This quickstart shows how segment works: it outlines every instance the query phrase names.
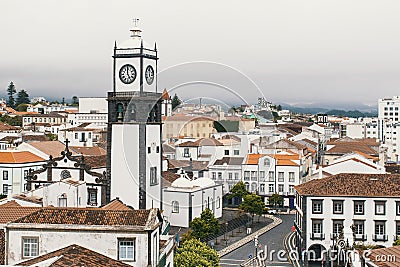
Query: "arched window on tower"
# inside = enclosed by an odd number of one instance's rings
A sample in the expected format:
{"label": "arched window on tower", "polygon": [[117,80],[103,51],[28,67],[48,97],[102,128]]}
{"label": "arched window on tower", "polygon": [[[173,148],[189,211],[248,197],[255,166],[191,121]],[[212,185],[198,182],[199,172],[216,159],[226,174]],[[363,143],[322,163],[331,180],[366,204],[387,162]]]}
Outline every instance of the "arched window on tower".
{"label": "arched window on tower", "polygon": [[122,103],[118,103],[117,106],[117,122],[123,122],[123,105]]}

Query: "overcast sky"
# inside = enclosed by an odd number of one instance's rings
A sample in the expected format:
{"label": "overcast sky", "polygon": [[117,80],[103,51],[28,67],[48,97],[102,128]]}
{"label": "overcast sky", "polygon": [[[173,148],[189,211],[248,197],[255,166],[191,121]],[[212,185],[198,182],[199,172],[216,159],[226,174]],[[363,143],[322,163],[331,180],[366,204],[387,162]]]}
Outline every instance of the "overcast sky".
{"label": "overcast sky", "polygon": [[[191,63],[167,70],[158,87],[171,88],[183,82],[208,81],[208,85],[193,84],[178,92],[185,98],[205,97],[237,101],[242,95],[250,102],[261,94],[256,87],[272,102],[305,103],[352,102],[376,104],[378,98],[398,95],[400,87],[400,1],[338,0],[316,0],[210,1],[132,1],[70,0],[66,1],[42,0],[29,1],[13,0],[0,0],[0,93],[5,90],[10,81],[14,81],[18,89],[25,89],[33,96],[70,97],[74,95],[83,96],[104,96],[111,90],[112,74],[112,52],[114,41],[121,42],[129,38],[129,30],[133,25],[132,18],[139,18],[145,41],[152,46],[156,40],[160,56],[159,65],[161,70],[186,62],[207,61],[217,63]],[[223,87],[211,85],[213,82],[235,91],[234,97],[225,95]],[[209,87],[208,91],[202,88],[200,96],[198,88]]]}

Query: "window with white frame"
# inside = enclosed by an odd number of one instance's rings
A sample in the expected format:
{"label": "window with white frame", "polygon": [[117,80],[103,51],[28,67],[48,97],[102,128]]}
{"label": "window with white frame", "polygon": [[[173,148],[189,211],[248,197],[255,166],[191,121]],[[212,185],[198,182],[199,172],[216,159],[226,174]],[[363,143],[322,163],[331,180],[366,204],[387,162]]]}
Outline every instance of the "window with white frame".
{"label": "window with white frame", "polygon": [[318,214],[322,213],[322,200],[312,200],[312,210],[314,214]]}
{"label": "window with white frame", "polygon": [[8,195],[9,187],[9,185],[5,184],[3,186],[3,193],[4,195]]}
{"label": "window with white frame", "polygon": [[278,172],[278,180],[279,182],[283,182],[284,180],[284,172]]}
{"label": "window with white frame", "polygon": [[216,172],[212,172],[212,179],[214,179],[215,181],[216,177]]}
{"label": "window with white frame", "polygon": [[247,191],[251,190],[250,189],[250,186],[248,182],[246,182],[245,185]]}
{"label": "window with white frame", "polygon": [[321,234],[322,232],[322,220],[312,220],[312,233],[315,234]]}
{"label": "window with white frame", "polygon": [[342,234],[343,230],[343,220],[333,220],[333,234],[340,235],[338,234]]}
{"label": "window with white frame", "polygon": [[3,180],[8,180],[8,171],[4,170],[6,171],[3,171]]}
{"label": "window with white frame", "polygon": [[218,179],[221,180],[222,180],[222,172],[218,172]]}
{"label": "window with white frame", "polygon": [[274,193],[274,185],[273,184],[269,184],[268,189],[269,187],[269,193]]}
{"label": "window with white frame", "polygon": [[239,178],[239,173],[236,172],[234,175],[235,176],[235,180],[238,180]]}
{"label": "window with white frame", "polygon": [[378,235],[385,235],[385,222],[383,221],[375,221],[375,234]]}
{"label": "window with white frame", "polygon": [[88,199],[87,204],[90,206],[97,206],[97,189],[95,188],[90,188],[86,189],[88,190]]}
{"label": "window with white frame", "polygon": [[283,184],[279,184],[278,187],[278,191],[279,193],[283,193],[284,191],[284,185]]}
{"label": "window with white frame", "polygon": [[24,180],[27,180],[29,172],[28,170],[24,170]]}
{"label": "window with white frame", "polygon": [[363,235],[364,233],[364,221],[360,220],[355,220],[354,223],[354,234],[359,235]]}
{"label": "window with white frame", "polygon": [[385,202],[383,201],[375,201],[375,214],[378,215],[385,215]]}
{"label": "window with white frame", "polygon": [[263,193],[265,192],[265,184],[260,184],[260,192]]}
{"label": "window with white frame", "polygon": [[234,155],[239,155],[239,150],[234,150]]}
{"label": "window with white frame", "polygon": [[400,216],[400,202],[397,201],[396,204],[396,215],[399,216]]}
{"label": "window with white frame", "polygon": [[334,200],[333,203],[333,213],[336,214],[343,214],[343,201],[339,200]]}
{"label": "window with white frame", "polygon": [[270,159],[266,158],[264,160],[264,166],[269,166],[270,164]]}
{"label": "window with white frame", "polygon": [[232,180],[233,176],[233,173],[229,172],[228,175],[228,179],[231,180]]}
{"label": "window with white frame", "polygon": [[172,201],[172,213],[179,213],[179,202],[177,201]]}
{"label": "window with white frame", "polygon": [[23,258],[27,258],[34,257],[38,256],[38,237],[23,237],[22,239],[23,257]]}
{"label": "window with white frame", "polygon": [[135,261],[135,239],[121,238],[123,239],[118,239],[118,259],[124,261]]}
{"label": "window with white frame", "polygon": [[67,196],[64,192],[58,199],[58,207],[67,207]]}
{"label": "window with white frame", "polygon": [[218,210],[221,206],[221,199],[218,195],[217,199],[216,207]]}
{"label": "window with white frame", "polygon": [[289,172],[289,182],[295,182],[295,173],[293,172]]}
{"label": "window with white frame", "polygon": [[260,171],[259,176],[260,174],[260,179],[264,179],[265,177],[265,171]]}
{"label": "window with white frame", "polygon": [[364,201],[354,201],[354,214],[357,215],[363,215],[364,213]]}
{"label": "window with white frame", "polygon": [[150,167],[150,183],[151,187],[153,185],[157,185],[158,183],[157,171],[157,167]]}
{"label": "window with white frame", "polygon": [[251,187],[251,191],[254,192],[257,190],[257,183],[252,183]]}
{"label": "window with white frame", "polygon": [[289,185],[289,193],[293,194],[294,192],[294,185]]}
{"label": "window with white frame", "polygon": [[269,175],[269,181],[274,181],[274,172],[273,171],[269,171],[268,177]]}
{"label": "window with white frame", "polygon": [[255,171],[251,171],[251,179],[253,180],[257,180],[257,172]]}
{"label": "window with white frame", "polygon": [[250,180],[250,171],[244,171],[244,180],[246,181]]}

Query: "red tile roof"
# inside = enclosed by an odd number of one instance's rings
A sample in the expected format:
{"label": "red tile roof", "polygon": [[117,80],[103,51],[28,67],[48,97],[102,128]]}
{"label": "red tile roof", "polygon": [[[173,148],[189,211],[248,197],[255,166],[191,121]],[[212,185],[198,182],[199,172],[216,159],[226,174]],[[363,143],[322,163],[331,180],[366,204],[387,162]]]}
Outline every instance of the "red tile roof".
{"label": "red tile roof", "polygon": [[80,267],[84,266],[97,267],[111,266],[120,267],[131,267],[133,266],[122,262],[103,255],[94,251],[88,249],[75,244],[73,244],[66,247],[40,256],[23,262],[18,264],[18,266],[35,266],[47,260],[53,259],[54,260],[51,264],[45,266],[54,267]]}
{"label": "red tile roof", "polygon": [[0,153],[0,163],[12,163],[10,164],[18,163],[22,163],[39,162],[44,161],[46,160],[30,152],[26,151],[3,151],[1,152]]}
{"label": "red tile roof", "polygon": [[213,138],[201,138],[195,141],[189,141],[176,145],[179,147],[193,147],[210,146],[223,146],[223,143],[219,142],[217,139]]}
{"label": "red tile roof", "polygon": [[396,267],[400,266],[400,246],[394,246],[392,247],[376,249],[371,250],[369,255],[368,257],[372,263],[373,262],[376,266],[383,267]]}
{"label": "red tile roof", "polygon": [[139,210],[111,210],[88,208],[43,208],[22,218],[15,220],[14,223],[45,224],[55,224],[78,225],[119,226],[153,227],[147,223],[157,214],[157,209]]}
{"label": "red tile roof", "polygon": [[294,187],[300,195],[315,196],[353,196],[376,197],[400,197],[400,175],[396,174],[366,174],[347,173],[343,173],[320,179],[316,179]]}
{"label": "red tile roof", "polygon": [[118,198],[116,198],[106,205],[102,207],[101,208],[101,209],[106,210],[126,210],[133,210],[133,208],[126,205]]}
{"label": "red tile roof", "polygon": [[16,207],[0,205],[0,223],[3,224],[13,221],[28,215],[37,211],[41,209],[40,207]]}

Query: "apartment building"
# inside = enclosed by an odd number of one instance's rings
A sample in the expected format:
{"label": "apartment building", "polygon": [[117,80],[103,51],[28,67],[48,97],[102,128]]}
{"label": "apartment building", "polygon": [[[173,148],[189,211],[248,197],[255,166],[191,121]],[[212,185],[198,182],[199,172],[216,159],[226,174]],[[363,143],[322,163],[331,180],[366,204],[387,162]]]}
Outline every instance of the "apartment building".
{"label": "apartment building", "polygon": [[392,245],[393,241],[400,235],[400,175],[386,174],[346,174],[342,173],[322,179],[316,179],[295,187],[296,193],[296,214],[295,218],[296,238],[296,246],[300,253],[309,252],[318,258],[339,240],[343,240],[351,245],[357,243],[379,245],[387,247]]}

